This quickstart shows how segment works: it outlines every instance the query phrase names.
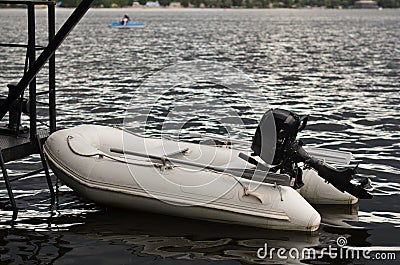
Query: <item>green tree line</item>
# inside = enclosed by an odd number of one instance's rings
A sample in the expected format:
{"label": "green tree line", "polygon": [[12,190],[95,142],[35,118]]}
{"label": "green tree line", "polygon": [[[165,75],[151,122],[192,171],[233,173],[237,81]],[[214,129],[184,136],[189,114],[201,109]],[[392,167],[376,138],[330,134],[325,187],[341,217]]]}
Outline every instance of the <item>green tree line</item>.
{"label": "green tree line", "polygon": [[[268,8],[272,2],[273,7],[289,8],[298,7],[298,8],[310,6],[318,7],[322,6],[332,8],[340,6],[345,7],[351,7],[356,0],[159,0],[160,6],[167,6],[172,2],[180,2],[183,7],[193,6],[196,7],[203,5],[210,8],[214,7],[221,8],[243,7],[250,8]],[[136,1],[143,5],[147,2],[147,0],[95,0],[93,6],[95,7],[130,6]],[[381,8],[400,8],[400,0],[375,0]],[[64,7],[74,7],[78,5],[81,0],[61,0]]]}
{"label": "green tree line", "polygon": [[[318,6],[324,6],[330,8],[339,7],[337,6],[347,7],[352,6],[356,0],[159,0],[160,6],[167,6],[172,2],[180,2],[182,6],[187,7],[191,5],[198,8],[202,3],[206,7],[233,8],[232,7],[262,8],[268,8],[271,2],[274,7],[281,7],[288,8],[295,7]],[[130,6],[136,1],[143,5],[147,2],[147,0],[94,0],[94,6],[111,7],[113,4],[117,6]],[[400,8],[400,0],[376,0],[379,6],[385,8]],[[63,0],[63,6],[68,7],[76,6],[81,0]]]}

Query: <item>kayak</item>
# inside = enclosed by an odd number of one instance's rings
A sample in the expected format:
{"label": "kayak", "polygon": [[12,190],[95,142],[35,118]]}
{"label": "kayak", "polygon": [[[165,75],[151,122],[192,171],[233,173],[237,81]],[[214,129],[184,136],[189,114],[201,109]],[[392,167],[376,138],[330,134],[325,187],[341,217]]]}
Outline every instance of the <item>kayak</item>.
{"label": "kayak", "polygon": [[120,24],[122,23],[118,21],[113,21],[108,25],[109,27],[120,28],[144,28],[145,24],[145,22],[137,21],[129,21],[125,24],[127,25]]}

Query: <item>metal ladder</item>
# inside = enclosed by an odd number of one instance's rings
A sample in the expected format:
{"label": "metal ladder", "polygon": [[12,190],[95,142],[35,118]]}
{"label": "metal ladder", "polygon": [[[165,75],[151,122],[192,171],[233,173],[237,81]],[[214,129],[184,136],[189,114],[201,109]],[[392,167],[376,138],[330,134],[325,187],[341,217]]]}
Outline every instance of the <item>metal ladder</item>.
{"label": "metal ladder", "polygon": [[[8,202],[13,211],[13,220],[17,219],[18,211],[11,184],[14,181],[22,179],[39,173],[44,171],[51,196],[53,205],[55,195],[51,180],[47,163],[42,150],[42,141],[46,139],[47,135],[43,137],[37,129],[37,124],[42,122],[37,119],[36,106],[38,102],[36,99],[36,95],[49,94],[49,103],[45,104],[49,106],[49,133],[56,131],[55,86],[55,52],[67,36],[77,24],[88,10],[94,0],[82,0],[55,35],[55,1],[10,1],[0,0],[0,4],[15,4],[26,5],[28,13],[28,44],[4,44],[0,43],[0,46],[7,47],[20,47],[27,48],[27,56],[24,74],[17,84],[8,85],[9,90],[6,98],[0,101],[0,121],[9,112],[9,121],[8,128],[0,129],[0,164],[9,199]],[[35,45],[35,5],[48,5],[48,19],[49,41],[46,47]],[[38,169],[28,173],[11,177],[9,176],[5,163],[17,160],[30,155],[39,153],[42,166]],[[49,90],[37,93],[36,90],[36,76],[38,73],[47,62],[49,62]],[[20,119],[23,108],[23,106],[27,106],[24,112],[29,115],[29,126],[25,137],[21,137],[20,124]],[[23,98],[23,93],[29,85],[29,105]],[[36,58],[36,50],[42,50],[41,54]],[[27,66],[29,61],[29,69]]]}

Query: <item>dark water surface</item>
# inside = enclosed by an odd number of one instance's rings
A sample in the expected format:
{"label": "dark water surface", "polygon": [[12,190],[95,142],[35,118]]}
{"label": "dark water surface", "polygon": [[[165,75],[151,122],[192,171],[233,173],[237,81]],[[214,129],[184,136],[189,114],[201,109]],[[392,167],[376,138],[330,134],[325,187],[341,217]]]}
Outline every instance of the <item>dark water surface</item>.
{"label": "dark water surface", "polygon": [[[92,9],[66,40],[57,53],[57,74],[58,118],[60,127],[71,127],[81,124],[121,125],[133,92],[147,78],[164,68],[175,64],[199,59],[236,68],[253,80],[263,91],[270,106],[286,108],[310,116],[309,127],[300,135],[308,145],[351,151],[361,175],[371,177],[375,198],[352,207],[318,206],[324,222],[316,234],[278,231],[270,231],[190,220],[143,213],[106,209],[77,198],[69,188],[57,182],[57,198],[55,206],[50,207],[49,195],[43,176],[31,177],[13,184],[20,210],[18,219],[12,226],[9,222],[11,212],[0,211],[0,262],[7,264],[32,264],[53,262],[57,264],[202,264],[295,263],[301,261],[273,259],[265,261],[257,258],[256,251],[266,243],[272,247],[313,247],[320,248],[335,244],[338,236],[345,236],[349,246],[360,247],[399,246],[400,232],[400,81],[400,10],[347,11],[325,10],[102,10]],[[26,43],[26,10],[0,10],[0,42]],[[24,61],[24,50],[0,47],[0,80],[4,95],[7,83],[19,81]],[[121,17],[124,12],[147,23],[146,28],[139,30],[117,30],[106,27],[109,22]],[[235,96],[227,97],[230,105],[243,112],[243,119],[248,126],[244,129],[238,128],[235,137],[249,139],[262,112],[247,114],[241,106],[235,106]],[[212,134],[224,134],[211,114],[203,119],[197,119],[188,130]],[[46,10],[37,10],[38,44],[46,44]],[[12,171],[25,171],[35,167],[38,160],[35,156],[20,163],[8,164]],[[163,120],[168,94],[152,115],[154,121]],[[59,27],[72,10],[57,9],[57,20]],[[132,102],[137,107],[153,104],[146,96]],[[319,260],[301,260],[306,263],[317,264],[331,261],[325,257]],[[38,79],[39,89],[45,89],[46,82],[42,73]],[[157,126],[149,126],[148,134],[158,135]],[[1,184],[0,196],[6,198],[6,188]],[[205,106],[212,105],[205,96],[200,101]],[[342,259],[339,264],[352,264],[352,259]],[[381,261],[368,261],[372,264],[385,263]],[[208,89],[203,83],[198,89]],[[365,260],[354,261],[363,264]]]}

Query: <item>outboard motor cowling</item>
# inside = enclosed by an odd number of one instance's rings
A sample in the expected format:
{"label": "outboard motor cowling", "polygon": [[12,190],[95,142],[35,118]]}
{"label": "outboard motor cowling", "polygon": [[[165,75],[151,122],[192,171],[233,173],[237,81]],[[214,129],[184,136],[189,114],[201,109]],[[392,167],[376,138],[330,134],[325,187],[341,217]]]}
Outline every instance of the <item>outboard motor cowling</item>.
{"label": "outboard motor cowling", "polygon": [[[275,165],[279,164],[285,159],[287,150],[291,145],[296,140],[298,132],[302,131],[305,127],[307,123],[308,116],[301,117],[293,112],[287,110],[281,109],[272,109],[271,111],[274,119],[276,135],[276,141],[275,152],[273,162],[274,166]],[[261,152],[262,148],[261,133],[260,125],[259,125],[253,138],[251,148],[254,153],[252,154],[259,156]]]}
{"label": "outboard motor cowling", "polygon": [[[350,182],[356,173],[356,168],[351,169],[349,168],[343,170],[339,170],[327,164],[322,160],[313,157],[306,152],[302,147],[302,141],[297,139],[297,134],[306,127],[308,116],[299,116],[293,112],[281,109],[273,109],[267,111],[261,120],[254,135],[251,147],[253,151],[253,155],[260,156],[267,164],[271,163],[265,158],[274,151],[273,163],[274,168],[269,169],[273,172],[281,171],[280,173],[289,175],[292,179],[291,186],[296,189],[301,188],[304,184],[302,180],[302,170],[297,164],[303,162],[306,167],[315,169],[319,175],[342,192],[346,191],[356,197],[362,199],[370,199],[374,197],[365,190],[365,185],[368,181],[363,180],[360,184],[354,184]],[[267,120],[272,116],[275,124],[275,150],[271,150],[267,140],[262,138],[274,137],[269,135],[271,123]]]}

